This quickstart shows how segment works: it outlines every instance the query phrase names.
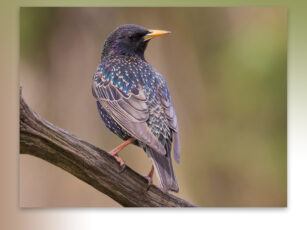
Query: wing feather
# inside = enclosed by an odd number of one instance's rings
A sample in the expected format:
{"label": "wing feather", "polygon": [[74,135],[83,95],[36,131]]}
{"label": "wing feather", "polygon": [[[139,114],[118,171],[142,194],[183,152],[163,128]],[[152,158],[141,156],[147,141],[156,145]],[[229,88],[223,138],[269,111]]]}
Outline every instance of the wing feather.
{"label": "wing feather", "polygon": [[172,135],[173,143],[173,149],[174,157],[177,163],[181,162],[180,161],[180,147],[179,132],[177,118],[176,114],[170,95],[165,81],[162,81],[163,84],[161,85],[160,90],[160,95],[159,93],[161,103],[168,122],[168,126],[173,130],[173,137]]}
{"label": "wing feather", "polygon": [[146,98],[142,88],[138,85],[136,89],[132,90],[128,95],[124,92],[117,85],[113,85],[112,82],[107,80],[107,76],[100,71],[98,71],[94,76],[93,84],[92,89],[93,94],[96,99],[109,113],[112,118],[127,132],[133,137],[149,146],[162,155],[166,155],[166,150],[159,141],[154,135],[148,127],[146,122],[149,117],[149,110]]}

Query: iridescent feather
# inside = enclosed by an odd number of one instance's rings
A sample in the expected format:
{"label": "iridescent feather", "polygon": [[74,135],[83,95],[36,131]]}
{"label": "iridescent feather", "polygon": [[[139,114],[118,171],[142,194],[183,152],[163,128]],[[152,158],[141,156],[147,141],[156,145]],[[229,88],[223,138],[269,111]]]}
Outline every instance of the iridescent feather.
{"label": "iridescent feather", "polygon": [[[166,190],[178,191],[178,186],[171,160],[171,152],[172,142],[174,142],[174,159],[179,162],[180,155],[180,147],[176,114],[170,96],[165,79],[152,67],[148,64],[142,56],[134,55],[118,55],[111,49],[105,45],[104,54],[95,74],[93,77],[92,92],[97,101],[97,106],[102,119],[110,130],[124,140],[126,140],[132,137],[138,140],[134,143],[143,148],[152,160],[158,171],[158,177],[162,186]],[[112,55],[106,55],[107,48]],[[110,43],[107,39],[106,44]]]}

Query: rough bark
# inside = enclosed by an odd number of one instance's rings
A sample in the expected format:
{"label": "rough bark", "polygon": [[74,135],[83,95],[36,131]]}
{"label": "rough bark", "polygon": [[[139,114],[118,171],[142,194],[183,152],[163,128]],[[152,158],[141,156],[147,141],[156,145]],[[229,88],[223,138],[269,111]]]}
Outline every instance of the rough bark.
{"label": "rough bark", "polygon": [[77,137],[45,120],[30,109],[20,95],[20,153],[33,155],[49,162],[54,165],[63,169],[107,195],[125,207],[192,207],[196,205],[165,192],[153,184],[147,189],[147,179],[127,166],[122,173],[121,168],[117,161],[108,153],[82,140]]}

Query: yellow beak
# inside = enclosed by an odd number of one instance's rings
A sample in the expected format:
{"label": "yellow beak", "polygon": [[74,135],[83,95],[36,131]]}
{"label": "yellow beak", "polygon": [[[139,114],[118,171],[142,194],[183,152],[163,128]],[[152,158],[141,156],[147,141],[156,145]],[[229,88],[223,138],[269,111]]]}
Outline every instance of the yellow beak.
{"label": "yellow beak", "polygon": [[164,35],[171,33],[170,31],[158,30],[149,30],[149,33],[148,34],[144,36],[144,41],[146,41],[152,39],[152,38]]}

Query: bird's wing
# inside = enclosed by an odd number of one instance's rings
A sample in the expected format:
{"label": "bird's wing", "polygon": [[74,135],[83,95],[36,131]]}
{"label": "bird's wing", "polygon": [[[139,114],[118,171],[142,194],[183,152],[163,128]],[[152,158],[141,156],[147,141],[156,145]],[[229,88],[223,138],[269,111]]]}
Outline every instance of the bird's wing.
{"label": "bird's wing", "polygon": [[162,106],[168,122],[168,126],[173,130],[173,151],[175,160],[179,163],[180,161],[180,145],[179,134],[177,118],[175,110],[166,84],[165,80],[163,80],[161,85],[160,86],[159,95]]}
{"label": "bird's wing", "polygon": [[113,83],[108,75],[108,73],[100,69],[99,68],[93,78],[92,92],[97,101],[101,104],[117,123],[127,132],[133,137],[149,146],[162,155],[166,155],[166,150],[159,141],[149,129],[146,122],[149,117],[149,110],[148,106],[146,102],[146,97],[142,88],[138,84],[134,84],[128,93],[123,90],[118,85]]}

